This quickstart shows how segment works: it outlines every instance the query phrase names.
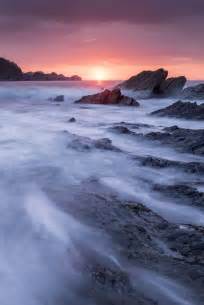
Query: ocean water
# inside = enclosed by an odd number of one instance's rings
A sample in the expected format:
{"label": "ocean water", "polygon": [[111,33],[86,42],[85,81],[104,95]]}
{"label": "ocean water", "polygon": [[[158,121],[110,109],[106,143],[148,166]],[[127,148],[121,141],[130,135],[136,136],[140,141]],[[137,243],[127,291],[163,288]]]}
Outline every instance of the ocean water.
{"label": "ocean water", "polygon": [[[140,127],[139,132],[144,133],[160,130],[164,127],[176,125],[185,128],[198,129],[203,127],[203,122],[175,119],[151,117],[148,113],[173,103],[175,99],[152,99],[140,101],[141,107],[137,108],[125,107],[74,104],[81,96],[96,93],[106,87],[113,87],[115,82],[98,83],[92,82],[57,82],[47,83],[41,82],[11,83],[1,82],[0,87],[0,203],[0,274],[1,278],[0,295],[0,305],[39,305],[92,304],[82,298],[79,293],[81,284],[86,280],[80,269],[84,249],[102,255],[114,264],[121,264],[117,251],[113,248],[108,236],[101,236],[99,232],[83,222],[79,214],[74,217],[69,206],[70,197],[74,201],[76,188],[78,191],[82,183],[95,179],[123,200],[130,200],[142,203],[170,222],[180,224],[204,225],[204,211],[196,207],[192,207],[184,203],[179,207],[173,202],[157,196],[150,188],[150,183],[174,184],[192,180],[192,176],[177,170],[157,170],[150,168],[143,168],[129,156],[152,156],[181,161],[203,161],[202,157],[178,152],[170,148],[143,141],[138,141],[134,137],[114,134],[108,129],[115,124],[122,122],[148,124],[152,127]],[[142,269],[136,269],[132,276],[134,281],[139,273],[150,293],[161,300],[160,304],[195,304],[188,300],[187,290],[175,281]],[[121,149],[123,153],[111,151],[94,150],[87,153],[69,148],[67,144],[72,134],[88,137],[92,139],[109,138],[115,146]],[[65,95],[65,102],[60,103],[53,102],[49,99],[61,94]],[[71,117],[77,118],[75,123],[68,123]],[[80,202],[76,201],[75,204],[80,206]]]}

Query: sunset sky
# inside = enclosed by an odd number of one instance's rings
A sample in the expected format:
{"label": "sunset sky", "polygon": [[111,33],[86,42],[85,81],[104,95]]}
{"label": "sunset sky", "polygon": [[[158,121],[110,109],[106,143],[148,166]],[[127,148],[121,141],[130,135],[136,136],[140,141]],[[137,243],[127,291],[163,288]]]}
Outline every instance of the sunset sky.
{"label": "sunset sky", "polygon": [[204,22],[204,0],[97,0],[0,0],[0,55],[16,62],[26,71],[31,70],[42,70],[46,72],[56,71],[67,75],[78,74],[87,79],[94,79],[100,72],[106,79],[124,79],[142,70],[163,67],[169,70],[171,75],[185,74],[189,79],[204,79],[204,40],[203,36]]}

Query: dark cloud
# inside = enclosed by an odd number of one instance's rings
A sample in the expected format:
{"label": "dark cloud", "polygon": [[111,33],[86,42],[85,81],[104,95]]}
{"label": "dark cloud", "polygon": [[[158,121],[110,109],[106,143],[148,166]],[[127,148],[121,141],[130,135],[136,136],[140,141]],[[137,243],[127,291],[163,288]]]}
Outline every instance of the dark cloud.
{"label": "dark cloud", "polygon": [[30,23],[41,20],[53,20],[61,22],[74,23],[104,22],[121,21],[135,23],[146,23],[150,24],[167,23],[176,21],[178,22],[185,18],[204,16],[204,0],[198,0],[134,0],[56,0],[0,0],[0,15],[19,19],[21,20],[25,19]]}

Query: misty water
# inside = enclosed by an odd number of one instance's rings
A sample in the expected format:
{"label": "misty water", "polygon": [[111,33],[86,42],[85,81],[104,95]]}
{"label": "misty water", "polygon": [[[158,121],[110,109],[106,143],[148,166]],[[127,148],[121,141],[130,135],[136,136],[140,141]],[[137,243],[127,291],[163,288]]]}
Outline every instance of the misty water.
{"label": "misty water", "polygon": [[[112,132],[110,128],[122,122],[139,124],[137,131],[144,134],[153,131],[162,131],[162,128],[175,125],[185,128],[198,129],[203,128],[203,122],[153,117],[148,113],[171,104],[175,99],[158,99],[140,100],[140,108],[73,104],[81,96],[98,92],[104,87],[111,87],[116,83],[110,82],[99,84],[93,82],[5,83],[0,84],[0,171],[1,175],[0,186],[0,277],[1,281],[0,292],[0,305],[60,305],[71,304],[75,305],[122,304],[176,304],[180,305],[203,304],[195,287],[188,286],[188,281],[182,273],[179,278],[173,271],[173,264],[168,264],[168,258],[176,261],[181,258],[161,240],[156,241],[163,250],[164,260],[161,266],[153,261],[130,260],[126,257],[110,227],[112,205],[109,203],[106,214],[106,198],[120,202],[137,202],[144,205],[170,223],[185,229],[185,225],[204,226],[204,209],[183,202],[179,204],[173,200],[152,190],[152,184],[168,185],[188,183],[201,191],[204,186],[204,180],[200,177],[175,168],[159,169],[141,166],[136,157],[152,156],[180,162],[204,162],[203,157],[180,152],[170,147],[159,145],[150,141],[140,140],[130,135],[123,135]],[[137,291],[139,297],[134,297],[132,303],[126,301],[126,292],[119,287],[115,294],[107,287],[98,286],[93,289],[91,275],[95,266],[102,266],[128,276],[132,287]],[[98,149],[83,151],[70,146],[73,135],[94,139],[109,138],[120,151],[110,151]],[[65,102],[60,103],[48,100],[60,94],[65,95]],[[68,121],[73,117],[77,120],[72,123]]]}

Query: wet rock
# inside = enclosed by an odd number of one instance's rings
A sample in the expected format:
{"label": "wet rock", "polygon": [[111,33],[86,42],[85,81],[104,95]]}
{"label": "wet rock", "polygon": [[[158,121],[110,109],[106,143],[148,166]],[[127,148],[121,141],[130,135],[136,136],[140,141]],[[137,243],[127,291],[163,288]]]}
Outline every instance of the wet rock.
{"label": "wet rock", "polygon": [[60,96],[56,96],[53,100],[55,102],[64,102],[65,98],[64,99],[64,95],[58,95]]}
{"label": "wet rock", "polygon": [[153,112],[152,111],[151,115],[166,116],[171,117],[175,117],[187,119],[204,120],[204,103],[200,105],[199,105],[196,103],[186,102],[178,101],[167,107]]}
{"label": "wet rock", "polygon": [[187,81],[187,80],[185,76],[179,76],[181,77],[177,77],[169,78],[163,81],[160,85],[158,89],[158,94],[160,94],[167,97],[170,96],[178,96],[182,91]]}
{"label": "wet rock", "polygon": [[117,123],[114,124],[116,125],[120,125],[124,126],[128,128],[134,129],[145,128],[151,128],[155,126],[147,124],[141,123],[130,123],[122,121],[123,122]]}
{"label": "wet rock", "polygon": [[200,192],[195,188],[187,185],[178,184],[174,185],[154,185],[153,190],[158,192],[161,193],[167,197],[176,200],[174,201],[178,201],[181,203],[186,202],[184,203],[192,206],[194,205],[199,207],[204,208],[204,193]]}
{"label": "wet rock", "polygon": [[70,136],[69,137],[68,147],[79,151],[89,151],[93,149],[97,149],[115,151],[119,151],[121,150],[112,145],[112,141],[111,140],[107,138],[103,138],[95,140],[90,138],[72,134],[66,133]]}
{"label": "wet rock", "polygon": [[69,122],[72,123],[76,122],[76,119],[73,117],[69,119]]}
{"label": "wet rock", "polygon": [[198,99],[196,100],[202,99],[200,100],[204,99],[204,84],[200,84],[192,87],[187,87],[187,88],[182,91],[184,92],[182,92],[180,97],[183,99]]}
{"label": "wet rock", "polygon": [[139,157],[139,161],[140,160],[142,165],[160,169],[161,168],[177,168],[184,171],[185,172],[193,174],[203,175],[204,173],[204,163],[198,162],[186,162],[176,161],[159,158],[154,157],[150,156],[146,156],[148,157]]}
{"label": "wet rock", "polygon": [[204,155],[204,129],[195,130],[189,129],[180,128],[177,126],[173,126],[168,128],[164,128],[162,132],[152,132],[145,135],[143,137],[149,140],[156,141],[158,141],[163,144],[168,145],[177,149],[183,152],[190,153],[198,155]]}
{"label": "wet rock", "polygon": [[109,128],[109,131],[120,134],[134,134],[134,132],[130,131],[128,128],[124,126],[119,125],[117,126],[116,126]]}
{"label": "wet rock", "polygon": [[158,69],[160,70],[152,71],[144,71],[135,76],[132,76],[131,78],[124,82],[119,85],[119,87],[124,89],[138,91],[148,91],[151,93],[152,93],[158,89],[156,88],[159,88],[163,80],[164,81],[165,80],[168,74],[168,71],[166,71],[163,69]]}
{"label": "wet rock", "polygon": [[92,95],[82,97],[81,99],[75,102],[75,103],[88,104],[96,104],[111,105],[115,105],[134,106],[139,106],[139,103],[135,100],[133,98],[122,95],[121,91],[119,89],[115,89],[111,91],[106,89],[106,90],[100,93]]}

